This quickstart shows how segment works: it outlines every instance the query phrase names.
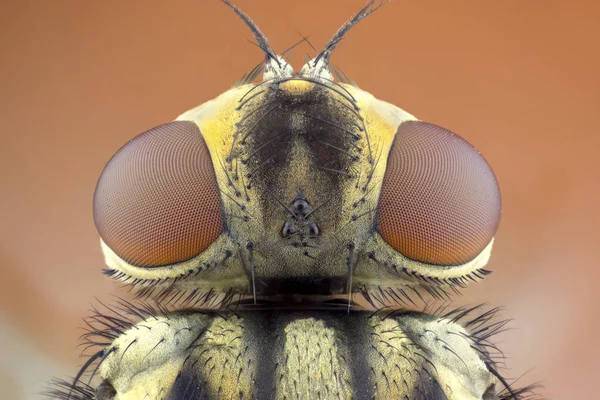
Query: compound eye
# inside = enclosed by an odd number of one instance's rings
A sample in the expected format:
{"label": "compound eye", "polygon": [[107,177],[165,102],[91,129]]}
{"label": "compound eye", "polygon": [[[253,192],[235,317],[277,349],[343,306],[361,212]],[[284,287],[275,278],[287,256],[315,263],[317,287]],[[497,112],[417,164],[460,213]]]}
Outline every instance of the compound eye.
{"label": "compound eye", "polygon": [[444,128],[421,121],[408,121],[400,124],[390,151],[380,196],[378,212],[378,230],[383,239],[395,250],[408,258],[429,264],[442,265],[460,265],[474,259],[493,239],[499,224],[501,212],[501,198],[499,188],[493,171],[478,151],[464,139]]}
{"label": "compound eye", "polygon": [[174,264],[193,258],[205,250],[223,232],[223,217],[219,190],[209,151],[197,125],[188,121],[175,121],[154,128],[139,135],[122,147],[107,164],[99,179],[94,196],[94,218],[96,226],[104,242],[120,257],[131,264],[140,267],[154,267]]}

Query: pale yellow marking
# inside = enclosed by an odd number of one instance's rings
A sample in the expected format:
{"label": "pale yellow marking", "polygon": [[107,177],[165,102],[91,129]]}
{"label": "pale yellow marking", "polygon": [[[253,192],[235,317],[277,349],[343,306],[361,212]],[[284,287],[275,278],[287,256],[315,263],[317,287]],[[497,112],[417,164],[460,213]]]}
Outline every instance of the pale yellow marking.
{"label": "pale yellow marking", "polygon": [[370,319],[373,335],[371,336],[374,349],[368,358],[375,375],[371,377],[377,399],[400,398],[426,392],[426,388],[443,391],[448,400],[480,400],[487,389],[495,384],[495,378],[488,370],[477,351],[470,346],[475,344],[468,338],[468,333],[462,326],[447,320],[421,314],[417,314],[385,319],[375,317]]}
{"label": "pale yellow marking", "polygon": [[[239,148],[238,144],[247,132],[246,130],[238,131],[238,125],[245,113],[261,104],[262,97],[259,93],[267,88],[259,88],[252,90],[255,85],[244,85],[227,91],[215,99],[208,102],[179,116],[176,120],[186,120],[194,122],[198,125],[209,149],[218,183],[221,191],[235,198],[247,208],[243,214],[251,217],[247,222],[237,218],[225,218],[229,229],[228,236],[233,241],[244,244],[251,240],[258,241],[256,232],[264,232],[262,211],[256,195],[252,190],[246,190],[252,200],[246,201],[242,180],[247,184],[249,179],[244,177],[251,171],[241,162],[240,155],[236,152]],[[221,195],[225,212],[232,214],[241,214],[239,206],[227,196]],[[236,197],[229,182],[235,178],[233,168],[239,169],[240,180],[234,183],[235,187],[244,195]],[[235,270],[239,277],[247,277],[246,273],[242,270],[242,266],[237,263]],[[240,110],[236,110],[244,101],[248,101]],[[232,257],[232,263],[240,261],[238,257]],[[231,162],[227,161],[231,155]],[[234,153],[230,154],[233,148]]]}
{"label": "pale yellow marking", "polygon": [[[373,384],[376,399],[396,398],[400,399],[415,392],[415,388],[419,386],[420,377],[415,369],[426,377],[428,373],[422,371],[422,359],[415,355],[417,348],[405,335],[394,319],[382,320],[378,317],[373,317],[370,321],[374,335],[371,336],[376,351],[372,351],[369,361],[375,375],[371,377]],[[432,369],[428,364],[427,369]],[[366,342],[363,346],[369,346]]]}
{"label": "pale yellow marking", "polygon": [[315,84],[314,83],[299,79],[289,80],[284,82],[279,85],[279,89],[291,95],[301,95],[305,94],[314,88]]}
{"label": "pale yellow marking", "polygon": [[257,360],[253,359],[247,349],[247,344],[243,339],[244,327],[242,318],[231,316],[226,319],[216,317],[203,337],[198,343],[191,356],[196,363],[195,375],[204,379],[206,383],[206,391],[210,398],[232,399],[251,398],[254,388]]}
{"label": "pale yellow marking", "polygon": [[101,365],[99,371],[101,377],[111,383],[118,393],[114,400],[161,399],[165,396],[182,367],[183,362],[187,354],[186,349],[203,328],[211,317],[207,315],[198,313],[188,316],[172,314],[167,317],[161,316],[143,321],[128,330],[114,341],[105,351],[111,352]]}
{"label": "pale yellow marking", "polygon": [[351,376],[349,365],[345,362],[350,359],[346,348],[333,328],[327,327],[323,321],[308,318],[294,321],[290,323],[284,328],[285,340],[282,353],[276,354],[277,364],[274,380],[276,384],[276,399],[352,399]]}

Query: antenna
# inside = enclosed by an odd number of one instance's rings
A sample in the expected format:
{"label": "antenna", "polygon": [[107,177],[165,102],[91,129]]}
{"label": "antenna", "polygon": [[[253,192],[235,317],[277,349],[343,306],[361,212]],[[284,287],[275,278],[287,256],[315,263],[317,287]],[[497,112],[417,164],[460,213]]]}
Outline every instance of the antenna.
{"label": "antenna", "polygon": [[353,17],[340,27],[336,33],[330,39],[323,50],[315,58],[302,68],[300,75],[306,76],[310,75],[316,78],[324,78],[332,80],[333,78],[329,69],[329,59],[333,51],[349,30],[361,21],[392,0],[382,0],[376,7],[377,0],[369,0],[366,5],[357,12]]}
{"label": "antenna", "polygon": [[257,42],[258,47],[262,49],[265,54],[267,60],[270,59],[274,61],[281,67],[281,66],[277,57],[273,50],[271,48],[266,37],[259,29],[255,23],[248,16],[235,6],[227,0],[219,0],[223,3],[230,7],[246,24],[249,28],[253,34]]}

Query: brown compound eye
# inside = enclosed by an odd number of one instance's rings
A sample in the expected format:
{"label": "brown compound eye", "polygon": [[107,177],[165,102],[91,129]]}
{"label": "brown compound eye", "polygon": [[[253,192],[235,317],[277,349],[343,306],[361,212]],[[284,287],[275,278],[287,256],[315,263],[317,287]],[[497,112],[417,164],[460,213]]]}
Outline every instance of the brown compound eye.
{"label": "brown compound eye", "polygon": [[93,202],[95,224],[104,242],[120,257],[131,264],[140,267],[153,267],[173,264],[193,258],[205,250],[223,232],[223,217],[219,190],[209,151],[197,125],[188,121],[175,121],[154,128],[139,135],[125,145],[113,156],[104,169],[97,184]]}
{"label": "brown compound eye", "polygon": [[400,124],[391,148],[381,190],[378,211],[378,230],[383,239],[395,250],[408,258],[429,264],[442,265],[460,265],[472,260],[490,243],[498,228],[501,212],[501,198],[499,188],[493,171],[478,151],[464,139],[444,128],[421,121],[408,121]]}

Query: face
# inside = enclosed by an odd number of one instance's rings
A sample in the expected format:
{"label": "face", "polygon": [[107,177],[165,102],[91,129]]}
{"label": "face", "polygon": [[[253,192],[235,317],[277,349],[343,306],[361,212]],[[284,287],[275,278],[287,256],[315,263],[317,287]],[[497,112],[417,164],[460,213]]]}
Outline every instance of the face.
{"label": "face", "polygon": [[100,179],[94,199],[94,215],[111,275],[135,283],[142,290],[148,287],[189,290],[193,288],[259,296],[282,294],[338,294],[357,289],[370,290],[379,286],[449,287],[482,277],[500,218],[501,203],[498,186],[491,168],[473,146],[454,133],[424,121],[349,84],[332,80],[325,72],[306,67],[296,75],[281,57],[266,62],[272,72],[260,84],[243,84],[161,126],[148,130],[124,146],[109,162]]}
{"label": "face", "polygon": [[[102,313],[92,317],[93,335],[105,339],[94,359],[103,381],[94,388],[76,385],[54,395],[80,390],[81,399],[164,398],[178,399],[232,397],[251,398],[267,392],[274,397],[315,398],[326,392],[325,398],[423,396],[414,398],[498,398],[495,383],[504,381],[496,372],[493,359],[482,339],[457,323],[467,314],[459,311],[441,316],[406,311],[406,305],[439,299],[484,276],[501,213],[500,192],[492,169],[475,147],[451,131],[419,119],[398,107],[374,97],[328,66],[332,52],[348,30],[382,5],[370,3],[336,32],[323,51],[297,71],[270,48],[267,40],[243,12],[224,0],[251,28],[266,60],[224,94],[180,115],[177,119],[144,132],[125,144],[110,160],[99,178],[94,198],[94,216],[110,277],[135,287],[138,297],[158,302],[158,311],[123,302],[118,309],[146,320],[138,324],[124,317],[117,322]],[[394,318],[370,317],[358,311],[351,315],[334,311],[342,298],[346,312],[365,306],[395,308]],[[294,377],[288,362],[292,352],[298,352],[298,374],[312,365],[330,378]],[[415,370],[439,374],[433,386],[420,374],[408,377]],[[480,327],[494,312],[481,314],[465,324]],[[311,354],[315,348],[328,350],[327,361]],[[209,364],[221,371],[217,378],[206,372]],[[262,359],[271,342],[281,347]],[[349,364],[354,349],[365,356]],[[333,378],[337,394],[330,393],[326,383]],[[226,369],[231,360],[248,367]],[[241,314],[228,315],[231,306],[239,307]],[[220,307],[219,317],[206,309]],[[385,375],[387,389],[377,388]],[[388,360],[394,360],[397,370],[389,369]],[[407,347],[406,338],[421,350]],[[288,348],[292,335],[298,346]],[[373,335],[384,339],[372,345]],[[261,70],[262,81],[254,82]],[[267,303],[269,310],[257,311]],[[311,344],[311,337],[323,337]],[[493,332],[497,326],[484,325]],[[281,377],[278,383],[270,374]]]}

